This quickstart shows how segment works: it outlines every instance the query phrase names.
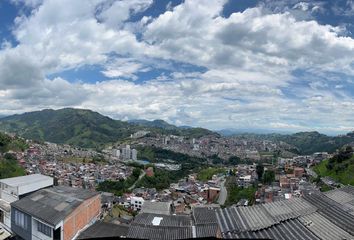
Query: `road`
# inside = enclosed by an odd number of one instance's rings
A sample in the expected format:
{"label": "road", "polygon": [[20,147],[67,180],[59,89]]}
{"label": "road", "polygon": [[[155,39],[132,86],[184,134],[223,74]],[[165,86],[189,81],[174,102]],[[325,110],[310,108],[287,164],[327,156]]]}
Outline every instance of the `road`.
{"label": "road", "polygon": [[133,190],[134,189],[136,184],[139,180],[145,176],[145,171],[142,170],[142,172],[139,177],[134,183],[131,187],[128,188],[128,190]]}
{"label": "road", "polygon": [[218,197],[218,202],[220,205],[224,205],[227,198],[227,190],[225,186],[225,181],[227,180],[223,180],[221,183],[220,190],[219,199]]}

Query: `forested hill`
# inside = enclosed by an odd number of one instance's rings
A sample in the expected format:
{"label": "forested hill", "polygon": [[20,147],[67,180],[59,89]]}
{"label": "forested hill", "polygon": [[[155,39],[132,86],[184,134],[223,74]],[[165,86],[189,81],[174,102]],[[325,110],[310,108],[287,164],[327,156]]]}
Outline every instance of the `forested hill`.
{"label": "forested hill", "polygon": [[0,130],[15,133],[25,138],[43,141],[47,141],[57,143],[64,143],[84,147],[99,147],[105,144],[115,142],[127,138],[133,133],[140,130],[148,130],[152,132],[181,135],[181,134],[192,137],[200,135],[213,134],[210,130],[197,128],[185,129],[167,129],[157,126],[151,127],[133,123],[112,119],[90,110],[66,108],[65,109],[55,110],[49,109],[10,116],[0,119]]}
{"label": "forested hill", "polygon": [[353,148],[347,145],[338,152],[331,158],[323,161],[318,165],[314,167],[314,169],[320,177],[328,176],[338,182],[346,185],[349,184],[354,185],[354,163]]}
{"label": "forested hill", "polygon": [[15,155],[7,152],[11,151],[24,151],[27,147],[25,140],[24,140],[20,138],[14,138],[0,132],[0,179],[19,176],[25,175],[25,170],[21,167],[19,166]]}
{"label": "forested hill", "polygon": [[312,132],[301,132],[293,134],[288,135],[278,134],[242,134],[236,135],[240,137],[253,138],[267,140],[278,142],[282,141],[295,147],[296,147],[295,151],[300,154],[311,154],[317,152],[327,152],[332,153],[343,146],[350,143],[354,142],[354,133],[352,132],[345,135],[335,136],[329,136],[314,131]]}
{"label": "forested hill", "polygon": [[7,153],[5,152],[12,151],[24,151],[27,147],[26,141],[20,138],[13,138],[8,135],[4,133],[0,132],[0,154]]}

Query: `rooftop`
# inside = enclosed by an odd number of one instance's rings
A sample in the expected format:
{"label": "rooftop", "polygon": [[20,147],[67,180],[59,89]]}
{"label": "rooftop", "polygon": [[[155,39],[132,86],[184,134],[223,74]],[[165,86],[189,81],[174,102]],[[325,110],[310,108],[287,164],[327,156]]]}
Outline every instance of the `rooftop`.
{"label": "rooftop", "polygon": [[29,175],[17,177],[2,179],[1,178],[0,183],[3,183],[7,185],[15,187],[28,185],[31,184],[38,182],[50,180],[52,180],[52,178],[41,174],[32,174],[34,175]]}
{"label": "rooftop", "polygon": [[171,213],[171,202],[157,202],[145,201],[142,207],[142,213],[152,213],[159,214],[170,215]]}
{"label": "rooftop", "polygon": [[16,208],[22,211],[43,221],[52,226],[56,225],[63,220],[69,215],[84,201],[93,197],[99,194],[99,193],[86,190],[61,186],[59,187],[54,187],[40,190],[23,198],[22,199],[11,204],[11,206]]}
{"label": "rooftop", "polygon": [[125,225],[118,225],[110,223],[102,222],[98,222],[92,225],[80,234],[77,239],[79,240],[90,239],[105,238],[122,237],[126,237],[128,233],[129,229],[129,226]]}
{"label": "rooftop", "polygon": [[132,224],[135,225],[151,226],[153,225],[158,226],[162,226],[166,227],[169,226],[178,227],[182,227],[191,226],[192,224],[192,220],[190,216],[184,215],[166,215],[147,213],[139,213],[135,218]]}

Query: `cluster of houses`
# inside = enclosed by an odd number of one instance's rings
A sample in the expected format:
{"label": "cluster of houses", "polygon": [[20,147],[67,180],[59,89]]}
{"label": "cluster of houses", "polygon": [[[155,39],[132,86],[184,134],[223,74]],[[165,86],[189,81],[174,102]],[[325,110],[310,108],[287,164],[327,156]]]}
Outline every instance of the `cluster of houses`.
{"label": "cluster of houses", "polygon": [[[131,175],[133,168],[117,161],[111,162],[95,162],[91,159],[96,156],[95,152],[79,150],[75,148],[66,148],[56,144],[50,144],[48,143],[42,146],[37,144],[31,144],[31,147],[24,153],[15,153],[20,163],[26,170],[28,174],[38,174],[38,173],[54,177],[56,185],[67,186],[94,190],[99,182],[109,180],[114,181],[122,179],[125,179]],[[64,160],[65,158],[80,159],[77,161]]]}

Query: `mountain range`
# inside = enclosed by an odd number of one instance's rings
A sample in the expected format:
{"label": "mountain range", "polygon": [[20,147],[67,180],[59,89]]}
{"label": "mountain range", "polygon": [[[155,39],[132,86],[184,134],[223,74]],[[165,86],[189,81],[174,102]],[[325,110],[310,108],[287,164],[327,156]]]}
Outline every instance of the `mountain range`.
{"label": "mountain range", "polygon": [[[188,126],[178,127],[161,120],[147,121],[149,120],[138,120],[122,121],[113,119],[90,110],[69,108],[56,110],[48,109],[9,116],[0,119],[0,130],[7,132],[15,133],[25,138],[56,143],[76,145],[82,147],[99,148],[109,143],[113,143],[127,138],[133,133],[140,130],[147,130],[154,134],[168,134],[181,135],[193,138],[196,138],[207,135],[213,135],[221,137],[218,133],[202,128],[193,128]],[[270,140],[268,141],[278,142],[282,141],[294,146],[295,151],[300,154],[310,154],[323,151],[332,152],[346,144],[354,142],[354,133],[349,133],[345,135],[335,136],[329,136],[316,132],[302,132],[293,134],[256,134],[240,133],[232,136],[242,137],[246,139]]]}
{"label": "mountain range", "polygon": [[310,132],[301,132],[293,134],[256,134],[248,133],[235,135],[238,137],[242,137],[246,139],[268,140],[276,143],[279,142],[284,142],[289,144],[295,147],[294,151],[298,154],[307,155],[317,152],[327,152],[332,153],[343,146],[354,142],[354,133],[352,132],[344,135],[332,136],[328,136],[315,131]]}
{"label": "mountain range", "polygon": [[25,138],[43,141],[47,141],[56,143],[76,145],[77,146],[94,148],[95,147],[100,147],[105,144],[115,142],[127,138],[133,133],[140,130],[148,130],[154,133],[162,133],[180,135],[185,135],[191,137],[197,137],[209,134],[217,134],[206,129],[200,128],[192,128],[184,129],[173,126],[162,120],[150,121],[127,122],[113,119],[90,110],[67,108],[56,110],[48,109],[9,116],[0,119],[0,130],[17,134]]}

